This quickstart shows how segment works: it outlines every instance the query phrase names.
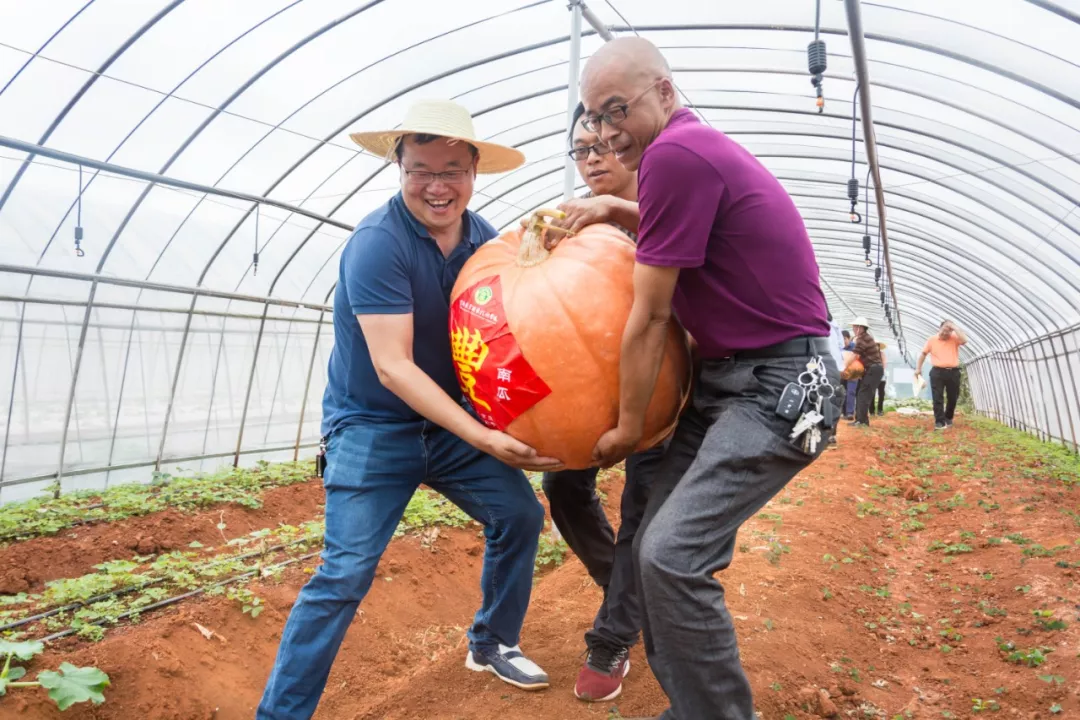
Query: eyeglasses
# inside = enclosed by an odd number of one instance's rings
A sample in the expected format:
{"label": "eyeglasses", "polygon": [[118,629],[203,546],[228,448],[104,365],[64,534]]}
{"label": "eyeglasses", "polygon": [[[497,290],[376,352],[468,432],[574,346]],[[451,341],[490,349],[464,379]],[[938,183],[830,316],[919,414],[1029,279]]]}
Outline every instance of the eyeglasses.
{"label": "eyeglasses", "polygon": [[440,172],[404,170],[410,184],[417,185],[427,185],[433,182],[437,179],[442,181],[447,184],[458,184],[464,181],[469,175],[469,171],[463,170],[455,170]]}
{"label": "eyeglasses", "polygon": [[590,152],[595,152],[598,156],[602,156],[611,152],[611,149],[606,145],[602,143],[597,143],[590,146],[579,146],[572,149],[568,152],[569,156],[576,161],[585,161],[589,156]]}
{"label": "eyeglasses", "polygon": [[636,96],[624,103],[612,106],[604,113],[593,116],[583,116],[580,122],[583,128],[590,132],[599,134],[601,130],[601,124],[605,123],[612,127],[616,127],[624,121],[628,115],[629,107],[643,97],[661,81],[656,81]]}

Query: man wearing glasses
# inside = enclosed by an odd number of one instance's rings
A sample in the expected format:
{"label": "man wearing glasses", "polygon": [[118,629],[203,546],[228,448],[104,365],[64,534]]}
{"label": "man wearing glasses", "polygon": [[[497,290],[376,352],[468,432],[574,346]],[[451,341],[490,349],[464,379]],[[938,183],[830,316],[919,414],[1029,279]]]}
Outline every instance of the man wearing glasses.
{"label": "man wearing glasses", "polygon": [[[799,212],[776,178],[746,150],[681,107],[669,67],[657,47],[642,38],[619,38],[602,46],[588,61],[580,81],[585,127],[596,133],[627,169],[638,170],[639,216],[633,304],[622,343],[620,412],[617,426],[601,437],[593,454],[599,465],[609,466],[626,457],[642,436],[645,413],[661,363],[667,326],[673,312],[697,342],[701,365],[695,376],[695,392],[651,481],[645,515],[634,543],[642,602],[644,642],[649,664],[670,700],[664,719],[754,720],[751,689],[740,662],[735,631],[714,573],[731,565],[738,529],[823,451],[832,430],[821,427],[821,441],[813,447],[789,440],[795,422],[780,416],[779,400],[785,387],[806,371],[815,383],[837,385],[839,373],[829,347],[830,328],[814,252]],[[839,414],[839,397],[826,399],[834,416]]]}
{"label": "man wearing glasses", "polygon": [[517,647],[531,593],[535,557],[545,512],[520,468],[544,471],[562,467],[509,436],[487,428],[466,407],[456,378],[448,327],[450,292],[463,265],[481,244],[498,235],[491,225],[467,209],[476,173],[500,173],[521,166],[525,157],[517,150],[476,140],[469,112],[453,102],[429,101],[412,106],[399,130],[353,134],[354,141],[380,158],[391,158],[399,167],[402,191],[360,223],[342,251],[333,312],[335,336],[323,406],[323,433],[327,448],[325,548],[320,568],[300,592],[284,630],[275,663],[256,716],[260,720],[300,720],[313,716],[336,653],[361,601],[370,588],[377,565],[413,494],[422,482],[431,486],[485,527],[486,549],[481,580],[482,601],[469,632],[468,669],[493,673],[507,683],[530,691],[548,686],[548,676]]}
{"label": "man wearing glasses", "polygon": [[[662,455],[662,446],[629,456],[627,460],[625,482],[620,504],[620,521],[617,536],[608,521],[596,491],[597,467],[581,470],[565,470],[544,473],[542,488],[548,499],[552,518],[557,528],[603,592],[603,598],[591,628],[585,634],[587,656],[575,682],[574,693],[580,699],[592,702],[608,702],[621,693],[623,679],[629,671],[629,650],[637,642],[641,627],[640,604],[633,566],[632,543],[644,513],[648,487],[647,476]],[[572,199],[559,206],[570,218],[589,224],[587,218],[593,213],[616,226],[636,241],[636,235],[613,219],[624,213],[635,219],[637,212],[637,177],[635,172],[622,166],[595,134],[578,123],[585,109],[579,104],[573,116],[569,154],[589,189],[583,198]]]}

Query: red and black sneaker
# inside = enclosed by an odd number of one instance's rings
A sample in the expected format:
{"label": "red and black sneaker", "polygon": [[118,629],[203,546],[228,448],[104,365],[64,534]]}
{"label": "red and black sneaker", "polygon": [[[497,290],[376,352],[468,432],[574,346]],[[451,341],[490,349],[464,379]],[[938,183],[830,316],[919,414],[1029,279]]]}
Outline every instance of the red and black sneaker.
{"label": "red and black sneaker", "polygon": [[589,649],[587,659],[577,678],[574,691],[577,698],[589,702],[605,702],[616,698],[621,692],[623,678],[628,674],[630,666],[628,647],[611,648],[599,646]]}

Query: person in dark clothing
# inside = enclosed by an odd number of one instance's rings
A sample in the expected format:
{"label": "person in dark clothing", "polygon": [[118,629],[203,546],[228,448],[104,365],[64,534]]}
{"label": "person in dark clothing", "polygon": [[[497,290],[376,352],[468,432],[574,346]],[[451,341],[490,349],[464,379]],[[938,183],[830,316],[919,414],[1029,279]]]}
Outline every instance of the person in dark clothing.
{"label": "person in dark clothing", "polygon": [[881,352],[881,362],[883,370],[883,376],[877,387],[877,406],[876,413],[879,417],[884,415],[884,402],[886,394],[887,385],[887,381],[884,375],[887,365],[885,352],[886,344],[879,342],[878,346]]}
{"label": "person in dark clothing", "polygon": [[[629,670],[629,650],[638,641],[641,629],[641,610],[632,557],[633,541],[643,517],[648,497],[647,476],[663,455],[663,445],[626,458],[625,483],[620,505],[620,524],[617,535],[609,523],[596,491],[597,467],[544,473],[542,484],[554,524],[604,594],[592,627],[585,634],[587,656],[573,691],[580,700],[606,702],[620,695],[623,678]],[[637,173],[623,167],[596,134],[585,129],[579,121],[584,111],[583,104],[578,104],[571,124],[570,153],[590,191],[583,198],[566,201],[560,208],[572,212],[589,212],[590,206],[604,202],[637,206]],[[618,224],[611,223],[636,242],[637,234]]]}
{"label": "person in dark clothing", "polygon": [[[596,464],[607,468],[632,454],[643,436],[644,419],[664,357],[664,336],[675,318],[697,342],[700,363],[692,397],[681,416],[658,472],[649,476],[649,501],[633,547],[641,600],[643,643],[648,664],[671,704],[660,718],[754,720],[754,695],[741,662],[736,631],[718,575],[733,563],[739,529],[824,452],[829,427],[802,437],[808,444],[788,442],[796,422],[775,412],[786,387],[808,371],[818,384],[839,382],[839,371],[830,352],[830,328],[814,248],[795,203],[766,167],[731,138],[706,124],[680,102],[670,66],[657,47],[644,38],[619,37],[596,48],[581,74],[581,95],[586,111],[581,123],[595,131],[626,168],[639,170],[639,205],[633,303],[623,334],[619,377],[620,395],[617,425],[600,437],[593,454]],[[576,230],[581,224],[568,217],[561,226]],[[839,410],[839,399],[833,396],[831,410]]]}
{"label": "person in dark clothing", "polygon": [[855,420],[849,424],[855,426],[868,426],[870,411],[875,393],[884,375],[884,368],[882,362],[881,351],[876,341],[870,332],[867,319],[860,317],[853,322],[853,329],[855,338],[853,351],[865,368],[865,372],[859,383],[856,395],[856,403]]}

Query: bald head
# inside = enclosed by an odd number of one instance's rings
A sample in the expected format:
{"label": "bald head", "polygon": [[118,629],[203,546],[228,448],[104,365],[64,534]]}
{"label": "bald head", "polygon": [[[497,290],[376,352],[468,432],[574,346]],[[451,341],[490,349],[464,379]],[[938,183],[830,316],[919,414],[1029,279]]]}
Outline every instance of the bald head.
{"label": "bald head", "polygon": [[615,152],[618,160],[630,170],[635,170],[644,150],[667,124],[672,114],[680,108],[669,65],[657,47],[649,41],[638,37],[617,38],[603,45],[586,63],[581,80],[581,97],[585,110],[584,119]]}
{"label": "bald head", "polygon": [[666,59],[652,42],[640,37],[626,37],[615,39],[603,45],[586,63],[582,77],[582,86],[586,85],[591,76],[596,73],[607,72],[616,72],[639,81],[643,86],[663,78],[671,79],[671,71]]}

